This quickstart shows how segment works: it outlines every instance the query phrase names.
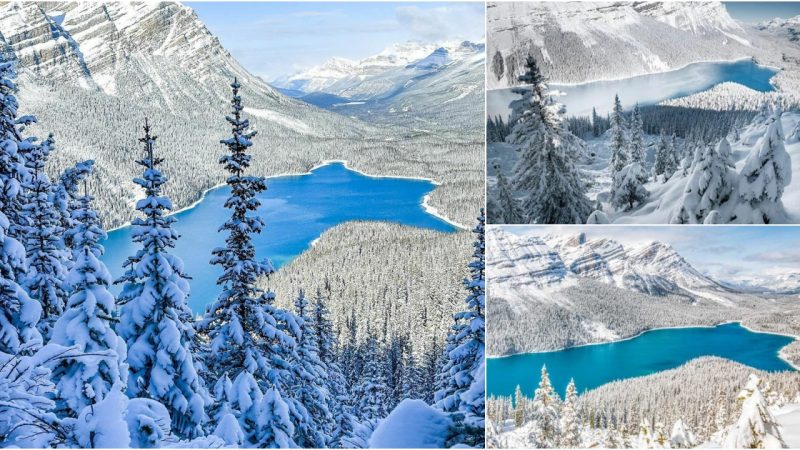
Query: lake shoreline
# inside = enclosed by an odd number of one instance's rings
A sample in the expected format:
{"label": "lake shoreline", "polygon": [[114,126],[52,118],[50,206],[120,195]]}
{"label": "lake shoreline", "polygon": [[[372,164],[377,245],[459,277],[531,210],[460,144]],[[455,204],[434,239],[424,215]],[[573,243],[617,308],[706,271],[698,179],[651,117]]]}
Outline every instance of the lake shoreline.
{"label": "lake shoreline", "polygon": [[[634,335],[616,340],[599,342],[594,342],[565,347],[553,350],[535,352],[537,351],[519,352],[498,356],[487,355],[486,359],[502,359],[517,356],[532,354],[542,354],[559,352],[571,349],[622,342],[634,339],[652,331],[676,329],[703,328],[715,328],[720,326],[734,323],[751,332],[762,334],[768,334],[793,338],[796,341],[800,341],[800,336],[784,333],[764,331],[754,329],[743,324],[741,320],[729,320],[710,325],[700,325],[672,326],[651,328],[640,332]],[[793,363],[783,356],[782,349],[791,344],[791,342],[785,346],[781,347],[777,353],[778,358],[785,362],[800,373],[800,367]]]}
{"label": "lake shoreline", "polygon": [[[643,76],[659,75],[682,70],[694,64],[711,63],[734,63],[752,59],[752,57],[742,57],[733,59],[717,59],[693,61],[678,67],[665,70],[638,74],[612,78],[602,78],[577,82],[561,82],[549,80],[548,87],[577,87],[593,83],[602,82],[614,82],[626,80],[632,78]],[[500,88],[495,88],[487,89],[487,93],[494,91],[501,91],[523,86],[522,84],[517,86],[508,86]],[[758,63],[757,66],[781,70],[781,68]]]}
{"label": "lake shoreline", "polygon": [[[305,172],[301,173],[282,173],[264,177],[267,179],[298,176],[304,176],[311,175],[313,171],[326,166],[339,163],[343,165],[346,169],[357,173],[363,176],[371,178],[392,178],[412,180],[426,181],[437,187],[441,186],[441,182],[425,177],[378,175],[369,174],[358,169],[350,167],[347,160],[325,160],[313,166]],[[447,217],[435,207],[429,204],[429,198],[431,194],[424,195],[420,204],[425,212],[461,230],[467,230],[468,227],[453,220]],[[190,204],[174,211],[170,211],[166,216],[171,216],[196,208],[201,202],[205,200],[209,192],[226,186],[227,182],[222,182],[201,191],[199,198]],[[104,231],[108,233],[132,226],[132,223],[127,223]]]}

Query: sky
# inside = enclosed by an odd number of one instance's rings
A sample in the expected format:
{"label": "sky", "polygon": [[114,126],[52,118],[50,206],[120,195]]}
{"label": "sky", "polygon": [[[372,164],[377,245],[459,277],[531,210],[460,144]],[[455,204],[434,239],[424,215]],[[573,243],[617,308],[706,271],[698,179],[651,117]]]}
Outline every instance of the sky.
{"label": "sky", "polygon": [[508,231],[518,234],[539,235],[551,233],[576,234],[584,231],[589,239],[603,237],[613,239],[625,245],[645,244],[654,241],[669,243],[698,270],[720,281],[734,281],[751,278],[757,279],[770,276],[800,272],[800,227],[772,226],[638,226],[634,227],[622,226],[527,226],[503,227]]}
{"label": "sky", "polygon": [[800,15],[800,2],[760,2],[746,1],[744,2],[724,2],[729,14],[735,19],[747,23],[754,23],[772,19],[777,17],[784,18],[788,18]]}
{"label": "sky", "polygon": [[357,60],[378,53],[391,44],[413,40],[425,42],[440,42],[454,40],[479,40],[484,34],[484,7],[483,2],[411,3],[335,2],[188,2],[208,28],[245,68],[268,81],[318,65],[333,57],[340,57]]}

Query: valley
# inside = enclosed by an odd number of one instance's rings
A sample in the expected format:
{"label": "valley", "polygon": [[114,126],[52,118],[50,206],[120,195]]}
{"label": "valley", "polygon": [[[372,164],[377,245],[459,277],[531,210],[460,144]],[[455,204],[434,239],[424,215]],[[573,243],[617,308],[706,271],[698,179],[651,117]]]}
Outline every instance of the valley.
{"label": "valley", "polygon": [[[747,433],[737,426],[748,421],[752,411],[740,401],[756,391],[766,399],[761,406],[766,421],[777,424],[785,442],[793,442],[794,409],[800,402],[800,320],[800,306],[790,286],[775,287],[776,274],[796,270],[781,263],[764,270],[750,254],[751,249],[774,248],[796,233],[792,227],[738,229],[734,226],[708,231],[703,226],[679,230],[674,227],[501,227],[489,229],[487,269],[489,284],[487,313],[493,326],[487,342],[488,446],[500,448],[519,446],[548,447],[647,447],[660,440],[674,447],[740,446]],[[738,275],[752,281],[744,291],[735,281],[722,280],[710,275],[741,259],[753,266]],[[555,404],[560,426],[547,435],[547,416],[542,414],[542,403]]]}

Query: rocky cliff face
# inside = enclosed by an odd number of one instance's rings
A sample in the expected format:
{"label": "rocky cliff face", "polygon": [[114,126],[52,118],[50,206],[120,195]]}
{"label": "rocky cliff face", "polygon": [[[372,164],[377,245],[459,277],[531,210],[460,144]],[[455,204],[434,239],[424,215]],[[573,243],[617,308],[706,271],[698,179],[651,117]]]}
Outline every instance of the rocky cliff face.
{"label": "rocky cliff face", "polygon": [[540,237],[521,237],[500,229],[491,229],[487,238],[490,243],[487,270],[491,281],[507,284],[511,288],[534,288],[552,287],[571,280],[575,277],[593,279],[618,287],[658,296],[674,294],[705,296],[723,303],[728,303],[724,298],[717,298],[717,293],[729,293],[733,292],[697,270],[669,244],[654,242],[645,245],[627,247],[613,240],[601,238],[589,239],[582,233],[574,235],[548,235]]}
{"label": "rocky cliff face", "polygon": [[37,116],[40,123],[29,131],[41,135],[54,132],[57,148],[52,157],[53,172],[79,160],[96,159],[98,171],[92,188],[107,225],[116,225],[131,218],[129,206],[138,191],[130,181],[139,170],[135,163],[138,133],[145,117],[150,118],[167,159],[165,167],[172,181],[167,188],[178,208],[193,202],[201,191],[220,182],[224,174],[216,163],[222,150],[218,141],[230,131],[224,119],[229,109],[230,83],[238,77],[250,120],[259,133],[252,149],[257,155],[252,169],[262,174],[304,170],[321,159],[335,159],[332,153],[348,154],[335,139],[357,139],[379,134],[369,125],[284,96],[242,67],[208,30],[192,9],[175,2],[149,3],[99,2],[13,2],[0,4],[0,48],[5,58],[17,60],[20,112]]}

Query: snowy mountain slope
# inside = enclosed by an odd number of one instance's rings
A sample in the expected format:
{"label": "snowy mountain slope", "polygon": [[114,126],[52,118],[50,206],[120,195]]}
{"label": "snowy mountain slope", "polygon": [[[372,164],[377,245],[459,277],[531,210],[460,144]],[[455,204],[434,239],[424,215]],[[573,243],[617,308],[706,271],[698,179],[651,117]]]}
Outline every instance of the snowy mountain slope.
{"label": "snowy mountain slope", "polygon": [[501,229],[491,229],[489,235],[490,280],[502,284],[510,284],[509,289],[525,286],[543,287],[556,285],[574,276],[593,279],[628,290],[633,290],[651,295],[684,295],[700,297],[728,306],[733,304],[724,296],[736,293],[698,271],[669,244],[653,242],[639,246],[625,246],[616,241],[602,238],[588,239],[583,233],[572,235],[518,236]]}
{"label": "snowy mountain slope", "polygon": [[419,130],[445,130],[460,135],[466,130],[479,131],[483,129],[484,77],[485,66],[483,44],[464,43],[453,52],[441,47],[427,57],[403,68],[399,68],[365,81],[360,85],[348,89],[343,95],[371,95],[363,100],[336,105],[329,109],[345,115],[352,115],[371,122],[388,123],[402,123]]}
{"label": "snowy mountain slope", "polygon": [[272,84],[302,100],[346,116],[355,117],[369,122],[385,124],[401,124],[422,132],[447,132],[454,136],[462,134],[464,130],[478,130],[483,127],[482,114],[485,56],[485,43],[459,42],[448,42],[438,45],[409,42],[391,46],[379,54],[348,65],[337,59],[298,75],[273,81]]}
{"label": "snowy mountain slope", "polygon": [[511,283],[516,287],[529,286],[533,288],[540,288],[560,283],[570,276],[569,271],[559,254],[542,239],[538,237],[521,237],[498,228],[490,228],[487,233],[487,270],[490,279],[499,284]]}
{"label": "snowy mountain slope", "polygon": [[[668,223],[675,212],[676,206],[681,200],[686,184],[687,177],[677,174],[665,182],[648,182],[645,186],[650,192],[650,199],[640,206],[631,211],[608,212],[612,222],[620,224],[641,223]],[[736,166],[737,172],[741,170],[748,155],[759,150],[760,141],[764,136],[766,129],[763,123],[753,123],[739,128],[740,140],[731,140],[731,150]],[[795,129],[800,128],[800,112],[786,112],[780,118],[785,137],[784,146],[791,160],[792,180],[798,180],[800,176],[800,141],[792,137]],[[800,183],[795,181],[787,185],[781,198],[788,217],[783,221],[789,223],[800,223]],[[600,197],[604,196],[603,191],[607,191],[609,185],[608,168],[604,167],[587,173],[595,180],[597,186],[606,186],[598,191]],[[598,153],[607,153],[608,142],[607,135],[596,141],[590,141],[590,147],[599,148]],[[606,211],[613,211],[612,207]]]}
{"label": "snowy mountain slope", "polygon": [[545,74],[554,82],[571,83],[602,79],[618,78],[673,69],[695,61],[718,59],[731,59],[754,55],[750,32],[730,17],[722,4],[717,2],[499,2],[487,4],[488,61],[489,65],[487,84],[490,89],[515,85],[526,56],[531,53],[539,60]]}
{"label": "snowy mountain slope", "polygon": [[[468,223],[479,205],[481,170],[480,136],[457,145],[439,136],[425,136],[394,126],[375,126],[324,110],[283,95],[244,69],[206,28],[191,9],[174,2],[132,4],[112,2],[33,3],[17,2],[0,5],[0,45],[19,61],[20,112],[36,114],[40,122],[32,131],[41,134],[54,133],[58,150],[52,159],[56,169],[86,158],[97,159],[98,175],[89,188],[95,195],[106,226],[116,226],[131,219],[131,211],[120,204],[132,201],[137,191],[131,180],[137,172],[131,150],[137,147],[138,128],[145,117],[149,117],[161,144],[168,153],[164,169],[171,181],[166,188],[177,207],[190,205],[202,191],[223,181],[224,176],[217,162],[222,151],[218,140],[230,131],[223,117],[228,113],[229,85],[235,76],[242,85],[241,93],[252,124],[260,133],[254,141],[254,171],[264,175],[304,171],[324,160],[343,159],[364,172],[432,178],[444,183],[431,197],[431,202],[453,217],[463,214],[457,221]],[[449,209],[463,202],[469,205],[460,213]],[[435,152],[437,164],[428,163]]]}
{"label": "snowy mountain slope", "polygon": [[[356,84],[360,81],[372,76],[378,75],[392,69],[404,66],[424,58],[429,55],[437,49],[436,44],[410,41],[391,45],[379,53],[365,58],[359,61],[355,61],[344,58],[334,57],[320,65],[293,75],[272,80],[271,84],[277,87],[298,90],[308,93],[315,92],[324,92],[340,94],[339,89],[351,83]],[[331,88],[338,83],[340,88]]]}
{"label": "snowy mountain slope", "polygon": [[775,18],[771,20],[762,22],[756,25],[756,29],[784,37],[792,42],[800,43],[800,15],[786,19],[780,18]]}

